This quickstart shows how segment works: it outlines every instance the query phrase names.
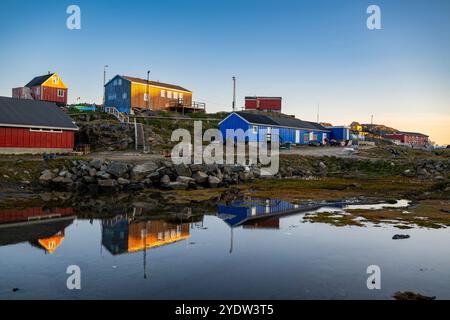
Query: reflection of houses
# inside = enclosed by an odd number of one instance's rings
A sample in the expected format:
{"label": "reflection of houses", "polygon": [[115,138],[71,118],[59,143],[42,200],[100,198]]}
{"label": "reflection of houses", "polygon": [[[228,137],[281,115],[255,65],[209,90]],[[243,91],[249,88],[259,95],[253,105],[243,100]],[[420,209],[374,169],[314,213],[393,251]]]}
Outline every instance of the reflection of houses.
{"label": "reflection of houses", "polygon": [[238,201],[234,202],[230,205],[218,205],[218,216],[231,227],[235,227],[243,225],[247,226],[249,228],[273,228],[279,228],[279,222],[273,219],[267,220],[260,220],[262,219],[289,213],[296,210],[299,206],[285,201],[272,199],[266,199],[268,200],[242,201]]}
{"label": "reflection of houses", "polygon": [[131,221],[125,218],[115,221],[110,221],[106,220],[102,222],[102,243],[112,255],[140,251],[169,244],[189,238],[190,234],[189,223],[177,224],[170,223],[163,220],[137,221]]}
{"label": "reflection of houses", "polygon": [[40,208],[27,208],[25,209],[4,209],[0,210],[0,246],[11,245],[24,242],[28,242],[37,248],[42,249],[51,254],[55,251],[64,239],[64,230],[74,221],[73,208],[54,208],[50,209]]}

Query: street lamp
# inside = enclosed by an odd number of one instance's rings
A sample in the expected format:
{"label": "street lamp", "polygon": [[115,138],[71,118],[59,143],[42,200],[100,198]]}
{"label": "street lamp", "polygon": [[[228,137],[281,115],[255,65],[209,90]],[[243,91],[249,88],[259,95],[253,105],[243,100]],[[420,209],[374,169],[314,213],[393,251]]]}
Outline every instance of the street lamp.
{"label": "street lamp", "polygon": [[150,102],[149,87],[149,82],[150,70],[148,70],[147,73],[147,85],[146,96],[147,94],[146,108],[149,109]]}
{"label": "street lamp", "polygon": [[103,107],[105,107],[106,95],[105,89],[106,81],[106,69],[110,66],[106,65],[104,66],[103,81]]}

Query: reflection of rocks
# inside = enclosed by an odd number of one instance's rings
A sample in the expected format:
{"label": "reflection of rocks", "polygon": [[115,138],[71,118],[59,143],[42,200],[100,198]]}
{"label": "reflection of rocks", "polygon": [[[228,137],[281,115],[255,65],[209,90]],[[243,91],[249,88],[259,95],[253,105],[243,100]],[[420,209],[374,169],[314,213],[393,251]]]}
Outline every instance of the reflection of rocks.
{"label": "reflection of rocks", "polygon": [[394,299],[399,300],[434,300],[437,298],[434,296],[425,296],[418,293],[416,293],[407,291],[405,292],[396,292],[393,297]]}
{"label": "reflection of rocks", "polygon": [[395,235],[394,235],[392,239],[395,240],[408,239],[411,237],[408,235],[397,234]]}

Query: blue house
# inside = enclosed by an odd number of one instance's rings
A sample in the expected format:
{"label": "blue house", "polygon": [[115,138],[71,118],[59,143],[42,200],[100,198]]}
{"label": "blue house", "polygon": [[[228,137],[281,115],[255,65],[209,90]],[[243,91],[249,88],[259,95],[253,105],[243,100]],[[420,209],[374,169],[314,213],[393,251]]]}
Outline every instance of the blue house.
{"label": "blue house", "polygon": [[[219,128],[224,139],[227,140],[227,130],[236,130],[241,129],[246,132],[245,141],[250,142],[257,142],[266,139],[269,141],[272,137],[273,130],[278,130],[279,139],[280,143],[303,144],[307,144],[311,141],[316,141],[324,143],[326,139],[330,139],[330,130],[317,123],[300,120],[294,117],[282,114],[276,114],[249,112],[240,111],[232,113],[219,123]],[[235,138],[237,141],[239,138]]]}
{"label": "blue house", "polygon": [[350,128],[346,126],[333,126],[329,127],[325,127],[330,130],[331,134],[331,139],[333,139],[339,142],[344,142],[348,140],[350,140]]}

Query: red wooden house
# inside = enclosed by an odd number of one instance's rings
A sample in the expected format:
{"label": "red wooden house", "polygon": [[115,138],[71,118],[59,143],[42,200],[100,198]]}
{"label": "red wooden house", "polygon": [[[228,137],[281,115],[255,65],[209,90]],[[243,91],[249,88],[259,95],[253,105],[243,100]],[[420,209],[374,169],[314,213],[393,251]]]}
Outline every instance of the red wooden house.
{"label": "red wooden house", "polygon": [[71,152],[74,147],[74,132],[79,129],[72,121],[70,117],[54,103],[49,102],[0,97],[0,154],[17,154],[64,153]]}
{"label": "red wooden house", "polygon": [[282,97],[260,97],[254,96],[250,97],[248,96],[246,97],[245,98],[245,110],[255,110],[271,112],[281,112],[282,101]]}
{"label": "red wooden house", "polygon": [[67,105],[68,88],[59,76],[55,73],[48,73],[50,74],[39,76],[34,78],[28,83],[24,87],[14,88],[12,90],[12,97],[20,99],[27,99],[54,102],[59,105]]}
{"label": "red wooden house", "polygon": [[421,133],[413,132],[398,132],[396,133],[391,134],[387,134],[386,133],[385,138],[392,140],[396,140],[399,141],[404,144],[407,144],[414,147],[421,147],[426,146],[429,142],[429,136]]}

